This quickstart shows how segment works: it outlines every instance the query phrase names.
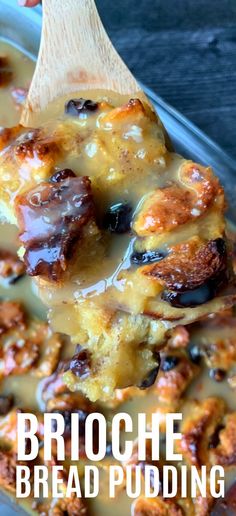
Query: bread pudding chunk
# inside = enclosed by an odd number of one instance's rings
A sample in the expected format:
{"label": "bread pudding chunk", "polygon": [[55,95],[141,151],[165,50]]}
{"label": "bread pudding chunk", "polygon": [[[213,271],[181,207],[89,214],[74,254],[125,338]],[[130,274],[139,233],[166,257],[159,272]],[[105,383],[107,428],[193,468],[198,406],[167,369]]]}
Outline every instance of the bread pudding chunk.
{"label": "bread pudding chunk", "polygon": [[134,223],[134,229],[139,236],[148,236],[153,233],[156,234],[166,231],[171,231],[177,227],[201,217],[214,202],[223,205],[224,201],[223,190],[219,183],[218,179],[213,176],[211,169],[190,162],[186,162],[179,168],[178,175],[179,184],[176,182],[158,189],[146,199]]}
{"label": "bread pudding chunk", "polygon": [[42,182],[35,188],[18,197],[16,209],[20,233],[20,238],[25,250],[24,257],[27,273],[32,276],[42,276],[57,282],[67,268],[68,264],[76,250],[87,233],[94,234],[98,232],[94,219],[94,207],[91,190],[90,180],[86,177],[76,177],[71,170],[70,174],[64,170],[55,174],[51,178],[51,183]]}
{"label": "bread pudding chunk", "polygon": [[19,254],[23,258],[28,274],[34,276],[39,294],[49,309],[49,319],[54,329],[70,336],[74,346],[74,354],[64,375],[64,380],[72,391],[79,389],[92,400],[110,398],[116,390],[134,385],[144,388],[155,381],[159,365],[158,351],[165,345],[169,330],[180,324],[186,324],[230,306],[234,299],[230,246],[225,235],[225,201],[223,189],[210,168],[185,159],[171,151],[168,138],[160,121],[148,104],[136,98],[122,104],[122,98],[111,99],[106,95],[91,100],[79,98],[68,99],[61,117],[50,121],[40,128],[27,130],[21,127],[0,133],[0,200],[3,217],[18,224],[22,247]]}
{"label": "bread pudding chunk", "polygon": [[41,377],[51,374],[56,367],[63,344],[63,337],[53,333],[48,324],[40,320],[28,316],[21,303],[14,301],[0,301],[0,379],[10,376],[23,375],[28,372],[34,376]]}
{"label": "bread pudding chunk", "polygon": [[25,271],[24,265],[16,253],[14,253],[5,249],[0,248],[0,281],[2,280],[6,281],[10,284],[13,284],[24,275]]}

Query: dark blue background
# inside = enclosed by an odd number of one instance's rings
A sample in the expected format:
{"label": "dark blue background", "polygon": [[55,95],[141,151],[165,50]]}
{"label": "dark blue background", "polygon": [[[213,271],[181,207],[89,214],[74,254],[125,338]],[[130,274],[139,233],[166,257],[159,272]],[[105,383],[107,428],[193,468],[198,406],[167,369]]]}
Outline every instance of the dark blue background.
{"label": "dark blue background", "polygon": [[232,155],[236,158],[236,0],[97,0],[97,5],[105,26],[116,47],[136,77],[145,83],[195,123]]}

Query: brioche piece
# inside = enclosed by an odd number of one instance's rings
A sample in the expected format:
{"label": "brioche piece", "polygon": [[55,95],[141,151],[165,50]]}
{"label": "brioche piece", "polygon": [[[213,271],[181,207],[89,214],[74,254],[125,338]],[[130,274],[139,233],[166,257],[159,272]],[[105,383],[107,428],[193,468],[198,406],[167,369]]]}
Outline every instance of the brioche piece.
{"label": "brioche piece", "polygon": [[21,375],[29,372],[36,376],[42,377],[51,374],[56,367],[58,362],[63,343],[63,337],[53,333],[48,324],[42,321],[27,317],[23,307],[20,303],[14,302],[0,301],[0,378],[2,379],[11,375]]}

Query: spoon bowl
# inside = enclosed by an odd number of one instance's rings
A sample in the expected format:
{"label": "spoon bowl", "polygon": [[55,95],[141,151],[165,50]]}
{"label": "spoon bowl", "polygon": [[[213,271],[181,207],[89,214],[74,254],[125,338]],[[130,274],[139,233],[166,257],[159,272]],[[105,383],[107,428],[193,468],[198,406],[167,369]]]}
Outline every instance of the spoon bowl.
{"label": "spoon bowl", "polygon": [[141,88],[114,48],[104,28],[93,0],[43,0],[43,22],[40,49],[35,71],[21,119],[21,123],[26,126],[34,125],[34,121],[38,114],[45,111],[48,105],[57,99],[79,91],[98,90],[112,91],[122,95],[135,96],[142,96]]}

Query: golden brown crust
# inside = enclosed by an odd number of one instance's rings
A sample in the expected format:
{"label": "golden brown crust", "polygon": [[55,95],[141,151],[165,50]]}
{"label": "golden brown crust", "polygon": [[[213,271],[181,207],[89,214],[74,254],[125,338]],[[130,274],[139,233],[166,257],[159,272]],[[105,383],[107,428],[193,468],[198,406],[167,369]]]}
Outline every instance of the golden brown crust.
{"label": "golden brown crust", "polygon": [[189,342],[190,337],[189,332],[186,327],[182,326],[176,326],[170,333],[170,335],[168,341],[168,348],[179,349],[186,348]]}
{"label": "golden brown crust", "polygon": [[16,328],[20,330],[25,330],[25,313],[20,303],[13,301],[0,301],[0,336],[7,331]]}
{"label": "golden brown crust", "polygon": [[[160,233],[165,231],[169,231],[174,228],[187,222],[191,219],[190,212],[190,208],[192,204],[192,196],[190,192],[181,188],[180,186],[177,185],[156,190],[144,203],[141,210],[136,219],[133,225],[133,228],[137,235],[141,237],[148,236],[153,233]],[[170,205],[172,208],[170,211]]]}
{"label": "golden brown crust", "polygon": [[224,210],[224,202],[223,191],[218,180],[214,177],[210,168],[206,168],[191,162],[187,162],[180,167],[179,176],[181,183],[163,187],[158,189],[152,194],[144,202],[135,220],[133,227],[138,236],[144,237],[156,233],[168,232],[203,215],[209,208],[217,197],[221,210]]}
{"label": "golden brown crust", "polygon": [[[139,99],[135,98],[137,99],[130,99],[128,103],[120,107],[113,109],[107,114],[105,116],[102,121],[106,123],[109,122],[115,122],[126,121],[129,117],[129,116],[133,117],[133,116],[138,120],[139,117],[142,117],[146,115],[146,113],[144,107],[142,103]],[[102,107],[101,104],[100,107]]]}
{"label": "golden brown crust", "polygon": [[40,321],[32,320],[26,317],[23,307],[19,303],[13,302],[0,302],[0,326],[2,333],[0,333],[0,376],[19,375],[28,372],[32,372],[39,376],[45,376],[52,373],[55,369],[58,363],[63,342],[63,338],[57,334],[53,334],[48,324]]}
{"label": "golden brown crust", "polygon": [[186,414],[183,420],[181,428],[182,438],[178,443],[177,447],[179,451],[188,465],[194,465],[200,468],[203,464],[209,466],[209,444],[216,429],[221,422],[226,410],[225,403],[219,398],[208,398],[202,401],[193,401],[188,404],[186,410]]}
{"label": "golden brown crust", "polygon": [[[39,377],[47,377],[53,373],[56,369],[58,365],[62,349],[65,344],[66,346],[66,340],[63,335],[58,333],[54,333],[49,325],[40,321],[39,328],[36,324],[36,333],[37,337],[35,337],[38,343],[39,353],[39,359],[36,364],[35,375]],[[34,336],[33,339],[34,342]]]}
{"label": "golden brown crust", "polygon": [[15,494],[16,482],[16,456],[9,452],[0,450],[0,486],[5,489],[12,492],[14,494]]}
{"label": "golden brown crust", "polygon": [[14,282],[25,273],[25,267],[23,263],[16,254],[13,253],[4,249],[0,249],[0,277],[9,279],[10,283]]}
{"label": "golden brown crust", "polygon": [[159,262],[152,265],[148,265],[143,268],[142,272],[146,275],[159,280],[163,284],[170,290],[179,291],[186,291],[193,290],[203,285],[208,281],[215,278],[220,273],[226,269],[227,263],[226,247],[222,239],[213,240],[206,243],[202,242],[199,237],[193,237],[191,240],[177,245],[171,248],[168,256]]}
{"label": "golden brown crust", "polygon": [[20,341],[18,341],[8,346],[3,358],[0,359],[1,368],[2,368],[4,377],[13,374],[19,375],[31,370],[34,366],[38,360],[39,356],[39,351],[38,346],[30,341],[25,341],[23,348]]}
{"label": "golden brown crust", "polygon": [[155,412],[159,414],[161,419],[161,430],[165,432],[165,415],[169,413],[181,411],[181,408],[185,401],[184,395],[191,382],[196,378],[199,373],[200,369],[189,360],[185,351],[179,352],[170,347],[166,347],[164,352],[161,353],[161,366],[155,383],[151,390],[157,395],[157,403],[155,407]]}
{"label": "golden brown crust", "polygon": [[66,513],[67,511],[68,516],[86,516],[88,513],[86,505],[85,507],[85,502],[81,499],[72,496],[70,499],[65,499],[64,504],[64,510],[63,515],[66,509]]}
{"label": "golden brown crust", "polygon": [[[195,208],[199,209],[200,213],[201,213],[211,205],[217,196],[223,197],[223,189],[220,184],[218,178],[214,176],[211,167],[204,167],[196,163],[186,161],[181,167],[179,173],[179,178],[181,182],[192,190],[194,190],[197,198]],[[222,198],[222,207],[224,207],[224,201]]]}
{"label": "golden brown crust", "polygon": [[10,143],[23,132],[23,128],[20,124],[16,126],[8,128],[0,127],[0,151],[4,149]]}
{"label": "golden brown crust", "polygon": [[41,161],[48,161],[49,159],[53,162],[56,156],[59,156],[60,150],[58,143],[54,137],[46,137],[37,129],[31,131],[31,133],[27,133],[21,137],[14,147],[14,153],[18,161],[23,161],[27,159],[38,159]]}
{"label": "golden brown crust", "polygon": [[213,451],[212,449],[211,459],[215,464],[225,466],[223,467],[236,466],[236,413],[232,413],[227,415],[222,423],[218,435],[219,443],[217,447]]}
{"label": "golden brown crust", "polygon": [[43,180],[47,180],[54,171],[56,161],[63,158],[63,141],[62,136],[55,132],[49,135],[42,129],[26,129],[19,125],[14,128],[0,130],[0,137],[1,162],[0,173],[1,177],[0,192],[0,201],[1,215],[11,222],[16,223],[15,216],[14,200],[17,195],[26,191],[34,187]]}

